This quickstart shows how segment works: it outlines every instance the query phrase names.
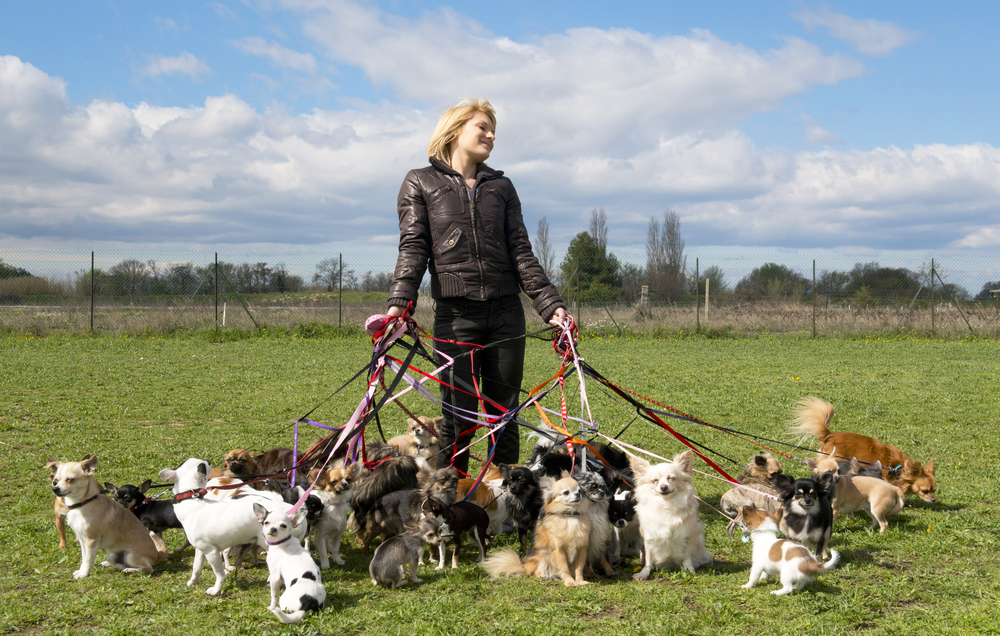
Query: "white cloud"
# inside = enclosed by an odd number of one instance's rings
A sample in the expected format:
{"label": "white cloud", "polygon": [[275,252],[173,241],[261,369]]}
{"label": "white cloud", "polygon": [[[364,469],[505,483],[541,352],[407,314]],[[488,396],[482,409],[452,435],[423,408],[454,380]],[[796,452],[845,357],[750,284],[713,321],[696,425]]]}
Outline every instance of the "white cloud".
{"label": "white cloud", "polygon": [[842,140],[838,135],[820,126],[813,117],[803,114],[801,118],[805,128],[807,142],[809,146],[837,146],[842,145]]}
{"label": "white cloud", "polygon": [[316,61],[313,55],[299,52],[286,48],[258,37],[246,37],[238,40],[229,41],[230,44],[248,54],[266,57],[275,65],[282,68],[314,74],[317,69]]}
{"label": "white cloud", "polygon": [[951,246],[955,248],[969,248],[973,249],[996,248],[1000,247],[1000,226],[995,225],[987,227],[982,227],[975,230],[966,236],[954,242]]}
{"label": "white cloud", "polygon": [[916,39],[917,34],[891,23],[871,19],[861,20],[831,11],[828,7],[820,11],[803,10],[792,16],[798,20],[810,31],[818,27],[826,29],[831,36],[848,42],[859,52],[867,55],[878,56],[886,55],[897,49],[910,43]]}
{"label": "white cloud", "polygon": [[200,81],[202,75],[208,75],[211,71],[206,62],[187,52],[183,52],[180,56],[170,57],[158,55],[147,55],[148,64],[138,72],[142,76],[155,78],[161,75],[180,74],[188,75],[195,83]]}
{"label": "white cloud", "polygon": [[496,36],[475,21],[446,9],[411,20],[383,13],[376,6],[342,2],[301,2],[290,0],[285,3],[304,13],[303,28],[334,61],[360,67],[376,85],[388,87],[403,100],[438,108],[471,94],[486,96],[499,108],[498,140],[531,137],[533,143],[520,145],[533,157],[561,158],[587,152],[619,159],[656,147],[662,140],[689,132],[716,129],[778,107],[785,100],[821,84],[831,84],[866,73],[860,62],[840,55],[828,56],[808,42],[791,38],[779,49],[762,52],[724,41],[706,30],[694,30],[690,35],[656,37],[629,29],[578,28],[523,43]]}

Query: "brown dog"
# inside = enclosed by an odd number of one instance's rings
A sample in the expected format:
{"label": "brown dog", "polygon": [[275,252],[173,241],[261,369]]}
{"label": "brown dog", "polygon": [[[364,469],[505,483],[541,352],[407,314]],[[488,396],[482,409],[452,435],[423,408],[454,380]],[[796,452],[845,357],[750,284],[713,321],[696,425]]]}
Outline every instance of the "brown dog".
{"label": "brown dog", "polygon": [[834,407],[829,403],[817,397],[806,397],[799,402],[795,422],[795,431],[804,435],[813,436],[821,442],[820,457],[836,449],[838,459],[845,462],[855,456],[860,462],[871,463],[879,460],[885,468],[883,472],[885,480],[899,487],[905,492],[913,492],[929,503],[935,503],[936,484],[933,460],[924,465],[911,459],[897,447],[882,442],[874,438],[850,432],[830,432],[829,425],[834,413]]}
{"label": "brown dog", "polygon": [[544,514],[536,525],[531,548],[522,563],[515,550],[506,550],[490,556],[481,564],[491,577],[527,575],[539,578],[561,580],[566,587],[589,584],[583,578],[591,531],[591,520],[588,512],[591,502],[583,493],[577,481],[565,474],[562,479],[556,480],[550,477],[543,477],[540,484],[544,494]]}
{"label": "brown dog", "polygon": [[87,455],[79,462],[60,462],[51,457],[47,458],[53,472],[51,483],[54,494],[62,498],[68,509],[66,519],[80,543],[82,560],[80,568],[72,574],[75,579],[85,578],[90,572],[95,562],[98,549],[104,550],[108,558],[101,566],[114,566],[126,573],[141,571],[152,573],[154,565],[167,559],[166,545],[156,545],[146,529],[136,516],[119,504],[104,495],[94,476],[98,461],[97,457]]}
{"label": "brown dog", "polygon": [[900,511],[904,505],[904,493],[900,488],[878,478],[852,475],[840,475],[838,462],[831,455],[819,460],[808,459],[806,462],[814,477],[827,473],[832,473],[836,482],[832,507],[834,522],[840,514],[850,514],[859,510],[864,511],[873,521],[872,530],[878,529],[881,534],[888,525],[887,517]]}
{"label": "brown dog", "polygon": [[408,433],[396,436],[388,440],[388,444],[394,447],[401,456],[419,456],[428,461],[432,468],[436,468],[438,464],[439,439],[438,431],[443,420],[443,416],[432,418],[425,416],[419,416],[419,421],[407,417]]}
{"label": "brown dog", "polygon": [[241,448],[237,448],[224,455],[223,460],[219,466],[212,468],[208,476],[209,480],[221,477],[232,477],[243,479],[245,476],[258,474],[256,462],[253,454],[246,450]]}

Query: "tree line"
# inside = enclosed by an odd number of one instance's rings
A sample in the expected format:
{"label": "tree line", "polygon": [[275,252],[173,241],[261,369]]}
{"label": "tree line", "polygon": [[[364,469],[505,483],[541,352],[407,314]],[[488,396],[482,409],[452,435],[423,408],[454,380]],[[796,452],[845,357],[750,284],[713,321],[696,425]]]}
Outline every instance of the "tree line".
{"label": "tree line", "polygon": [[[707,283],[711,296],[737,302],[744,301],[807,299],[815,294],[832,302],[863,306],[930,298],[929,268],[913,269],[885,267],[876,262],[858,263],[849,271],[825,270],[817,273],[814,291],[812,278],[781,264],[770,262],[754,269],[731,287],[722,268],[714,265],[697,272],[687,266],[679,216],[672,210],[665,211],[661,219],[650,217],[647,231],[645,267],[620,261],[607,247],[607,215],[604,207],[592,209],[589,230],[573,236],[562,262],[557,267],[549,239],[549,228],[545,216],[540,220],[536,237],[536,251],[543,266],[564,292],[566,299],[583,302],[634,303],[642,299],[642,289],[646,286],[646,300],[661,304],[693,300],[696,293],[704,294]],[[934,286],[937,298],[985,301],[993,300],[992,290],[1000,289],[1000,281],[990,281],[974,297],[962,286],[952,283]]]}

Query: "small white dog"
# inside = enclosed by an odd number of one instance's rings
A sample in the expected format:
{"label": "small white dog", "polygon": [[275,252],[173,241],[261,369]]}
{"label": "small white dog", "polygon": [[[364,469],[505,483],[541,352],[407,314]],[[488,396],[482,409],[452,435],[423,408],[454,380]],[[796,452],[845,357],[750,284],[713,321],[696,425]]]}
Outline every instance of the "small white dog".
{"label": "small white dog", "polygon": [[639,519],[645,554],[644,568],[632,577],[638,580],[647,580],[653,569],[678,568],[694,573],[696,568],[714,561],[706,550],[703,525],[698,518],[698,503],[692,482],[693,455],[690,450],[675,456],[673,462],[662,463],[654,466],[647,461],[637,457],[632,458],[631,463],[635,479],[636,515]]}
{"label": "small white dog", "polygon": [[[307,611],[318,611],[323,608],[326,595],[319,569],[309,553],[292,534],[292,530],[300,525],[305,517],[306,511],[300,508],[291,518],[282,512],[272,512],[259,503],[253,503],[253,509],[263,527],[262,534],[268,546],[267,560],[271,598],[268,609],[283,623],[292,623],[301,621]],[[279,601],[278,593],[283,584],[286,588]]]}
{"label": "small white dog", "polygon": [[777,539],[778,526],[783,510],[770,512],[746,506],[742,511],[743,520],[750,531],[750,536],[753,542],[753,562],[749,581],[741,587],[748,589],[754,587],[757,582],[771,576],[779,576],[782,588],[770,592],[775,595],[785,595],[796,590],[800,590],[817,575],[832,569],[837,565],[840,556],[836,550],[830,549],[831,558],[825,563],[819,561],[804,545],[788,540]]}
{"label": "small white dog", "polygon": [[[175,514],[181,523],[190,542],[196,549],[191,578],[187,583],[189,587],[198,584],[206,559],[216,577],[215,585],[205,591],[209,596],[219,595],[226,578],[226,572],[223,560],[223,551],[233,546],[257,542],[262,548],[266,546],[253,507],[254,503],[259,503],[271,511],[287,512],[292,506],[282,501],[274,501],[267,497],[248,493],[230,497],[222,501],[205,500],[208,473],[211,468],[207,461],[191,458],[175,469],[162,469],[159,474],[159,479],[173,483],[174,505]],[[304,534],[305,526],[296,529],[300,536]]]}

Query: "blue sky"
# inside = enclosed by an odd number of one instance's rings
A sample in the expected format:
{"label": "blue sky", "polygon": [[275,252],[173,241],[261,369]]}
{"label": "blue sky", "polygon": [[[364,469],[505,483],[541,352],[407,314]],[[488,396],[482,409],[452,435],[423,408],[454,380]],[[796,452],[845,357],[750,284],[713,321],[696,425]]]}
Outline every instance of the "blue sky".
{"label": "blue sky", "polygon": [[499,109],[498,138],[491,164],[508,172],[520,192],[529,229],[545,214],[557,249],[584,228],[593,206],[607,208],[611,246],[641,250],[648,220],[669,208],[679,212],[687,244],[748,249],[826,249],[875,255],[893,250],[999,251],[1000,160],[995,115],[1000,109],[1000,86],[990,66],[998,55],[996,3],[881,2],[533,3],[352,2],[345,0],[248,0],[229,2],[126,3],[105,1],[6,3],[0,9],[0,246],[87,246],[99,242],[134,245],[364,246],[388,250],[395,242],[394,195],[406,170],[423,164],[426,140],[442,107],[472,93],[490,98]]}

